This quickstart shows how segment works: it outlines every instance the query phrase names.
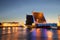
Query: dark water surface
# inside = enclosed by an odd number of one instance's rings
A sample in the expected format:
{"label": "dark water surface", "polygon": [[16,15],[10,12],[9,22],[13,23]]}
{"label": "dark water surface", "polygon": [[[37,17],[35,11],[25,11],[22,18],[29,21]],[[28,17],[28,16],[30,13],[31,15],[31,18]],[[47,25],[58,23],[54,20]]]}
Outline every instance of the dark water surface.
{"label": "dark water surface", "polygon": [[0,28],[0,40],[60,40],[60,30],[56,30],[54,29],[50,30],[38,28],[39,29],[34,28],[31,30],[25,28],[17,27],[7,27],[3,28]]}

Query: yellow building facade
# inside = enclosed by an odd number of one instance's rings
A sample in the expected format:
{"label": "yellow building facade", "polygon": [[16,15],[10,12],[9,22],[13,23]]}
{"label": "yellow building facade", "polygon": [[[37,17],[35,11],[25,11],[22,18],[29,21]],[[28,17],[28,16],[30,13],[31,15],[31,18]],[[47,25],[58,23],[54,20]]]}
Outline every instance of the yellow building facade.
{"label": "yellow building facade", "polygon": [[3,21],[2,26],[19,26],[19,23],[17,22],[4,22]]}

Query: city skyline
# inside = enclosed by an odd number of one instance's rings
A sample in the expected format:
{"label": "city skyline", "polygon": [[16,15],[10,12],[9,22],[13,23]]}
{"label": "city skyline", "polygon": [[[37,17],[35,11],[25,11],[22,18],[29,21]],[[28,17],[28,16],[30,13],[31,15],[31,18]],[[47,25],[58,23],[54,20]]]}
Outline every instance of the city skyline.
{"label": "city skyline", "polygon": [[45,18],[48,23],[58,23],[58,15],[60,15],[60,0],[18,0],[12,1],[14,0],[7,0],[9,1],[3,0],[5,1],[0,0],[0,7],[1,5],[0,10],[0,22],[12,22],[10,21],[14,22],[12,21],[22,22],[22,23],[26,21],[26,14],[31,14],[32,16],[32,11],[41,12],[43,12]]}

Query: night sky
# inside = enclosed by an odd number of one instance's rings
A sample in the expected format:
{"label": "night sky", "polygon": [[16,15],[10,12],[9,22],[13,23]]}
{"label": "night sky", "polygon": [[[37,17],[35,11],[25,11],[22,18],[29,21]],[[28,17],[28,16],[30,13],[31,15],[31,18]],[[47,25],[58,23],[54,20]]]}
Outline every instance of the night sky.
{"label": "night sky", "polygon": [[49,24],[50,22],[53,23],[54,21],[54,23],[58,22],[58,16],[60,13],[60,0],[0,0],[0,22],[9,22],[14,21],[21,22],[25,22],[26,18],[26,14],[32,14],[32,11],[41,12],[43,12],[46,19]]}

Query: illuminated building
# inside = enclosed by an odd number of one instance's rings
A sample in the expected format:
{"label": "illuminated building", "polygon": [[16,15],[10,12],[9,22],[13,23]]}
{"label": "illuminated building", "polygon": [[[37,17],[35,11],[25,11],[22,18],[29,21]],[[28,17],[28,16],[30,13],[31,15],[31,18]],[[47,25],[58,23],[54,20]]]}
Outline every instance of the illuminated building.
{"label": "illuminated building", "polygon": [[2,22],[2,26],[19,26],[19,23],[17,22]]}
{"label": "illuminated building", "polygon": [[59,23],[58,21],[58,26],[60,26],[60,14],[58,17]]}
{"label": "illuminated building", "polygon": [[59,22],[58,20],[58,29],[60,29],[60,14],[58,17]]}

